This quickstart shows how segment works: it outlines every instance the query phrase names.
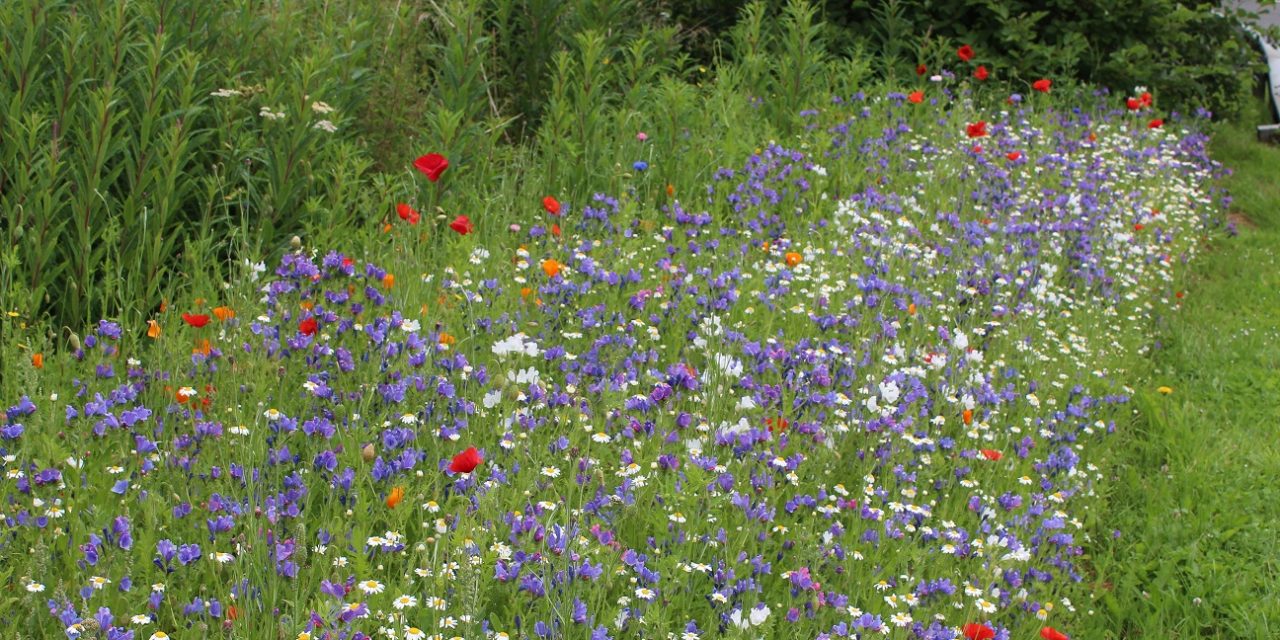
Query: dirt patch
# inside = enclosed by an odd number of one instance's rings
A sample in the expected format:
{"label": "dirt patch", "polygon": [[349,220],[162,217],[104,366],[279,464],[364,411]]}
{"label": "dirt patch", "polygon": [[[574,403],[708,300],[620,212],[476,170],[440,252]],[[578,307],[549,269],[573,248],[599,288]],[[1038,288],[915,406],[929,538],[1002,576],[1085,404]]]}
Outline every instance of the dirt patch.
{"label": "dirt patch", "polygon": [[1245,214],[1237,212],[1227,214],[1227,218],[1228,222],[1239,228],[1257,229],[1257,224]]}

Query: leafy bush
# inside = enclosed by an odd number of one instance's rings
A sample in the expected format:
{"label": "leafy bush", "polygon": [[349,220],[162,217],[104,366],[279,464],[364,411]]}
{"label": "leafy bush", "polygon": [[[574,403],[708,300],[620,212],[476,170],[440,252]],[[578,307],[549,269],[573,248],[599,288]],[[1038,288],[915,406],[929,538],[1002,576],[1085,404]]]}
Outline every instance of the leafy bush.
{"label": "leafy bush", "polygon": [[[0,4],[0,136],[0,237],[4,238],[0,304],[34,316],[50,311],[58,323],[78,326],[97,316],[144,312],[161,304],[186,245],[201,238],[218,238],[212,254],[225,260],[240,243],[255,250],[301,228],[307,214],[347,215],[338,199],[347,197],[371,165],[354,145],[350,118],[360,101],[370,24],[333,12],[316,12],[310,3],[281,2],[268,11],[247,0],[231,3],[17,0]],[[298,41],[297,34],[308,26],[327,36]]]}

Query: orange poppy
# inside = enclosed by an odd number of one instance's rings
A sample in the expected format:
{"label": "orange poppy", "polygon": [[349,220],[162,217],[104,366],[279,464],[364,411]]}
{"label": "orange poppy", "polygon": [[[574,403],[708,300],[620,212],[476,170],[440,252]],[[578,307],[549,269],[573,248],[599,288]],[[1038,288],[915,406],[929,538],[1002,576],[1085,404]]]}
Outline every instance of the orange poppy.
{"label": "orange poppy", "polygon": [[220,306],[214,308],[212,311],[213,315],[221,322],[224,322],[235,317],[235,313],[234,310],[226,306]]}
{"label": "orange poppy", "polygon": [[44,366],[44,361],[42,353],[34,353],[31,358],[32,366],[37,369],[42,369]]}
{"label": "orange poppy", "polygon": [[907,310],[909,315],[913,316],[917,313],[917,308],[915,303],[909,303]]}
{"label": "orange poppy", "polygon": [[384,288],[389,290],[394,286],[395,282],[395,278],[393,274],[387,273],[382,280],[382,284]]}
{"label": "orange poppy", "polygon": [[155,339],[159,337],[161,333],[161,328],[159,324],[154,320],[148,320],[147,336],[152,339]]}
{"label": "orange poppy", "polygon": [[970,409],[965,409],[962,414],[963,422],[967,426],[972,424],[973,416],[973,411]]}
{"label": "orange poppy", "polygon": [[440,344],[448,345],[452,345],[456,344],[456,338],[450,334],[442,332],[439,337],[438,340]]}
{"label": "orange poppy", "polygon": [[208,339],[204,339],[196,342],[196,346],[193,350],[192,354],[200,353],[206,356],[209,356],[211,352],[211,346]]}
{"label": "orange poppy", "polygon": [[403,500],[405,493],[404,487],[397,486],[392,489],[386,500],[387,507],[393,509]]}
{"label": "orange poppy", "polygon": [[553,278],[559,274],[561,269],[561,264],[557,261],[553,259],[542,260],[541,268],[548,277]]}
{"label": "orange poppy", "polygon": [[800,264],[803,260],[802,255],[796,252],[787,252],[785,255],[785,262],[788,267],[794,267]]}

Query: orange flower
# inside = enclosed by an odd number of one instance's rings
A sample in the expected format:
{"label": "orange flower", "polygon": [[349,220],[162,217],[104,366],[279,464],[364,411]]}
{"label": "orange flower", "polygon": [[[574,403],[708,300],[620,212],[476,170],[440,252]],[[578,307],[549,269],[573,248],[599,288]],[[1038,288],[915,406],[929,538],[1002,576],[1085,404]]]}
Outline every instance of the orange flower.
{"label": "orange flower", "polygon": [[159,324],[154,320],[148,320],[148,324],[147,335],[150,338],[155,339],[159,337],[161,333],[161,328]]}
{"label": "orange flower", "polygon": [[160,313],[164,313],[167,309],[167,300],[162,300],[161,305],[160,303],[159,311]]}
{"label": "orange flower", "polygon": [[972,424],[973,416],[973,411],[970,409],[965,409],[962,414],[963,422],[967,426]]}
{"label": "orange flower", "polygon": [[980,453],[982,457],[989,461],[999,461],[1003,456],[1002,452],[992,449],[981,449]]}
{"label": "orange flower", "polygon": [[666,187],[666,192],[668,197],[674,197],[675,191],[674,185],[669,183]]}
{"label": "orange flower", "polygon": [[785,262],[788,267],[794,267],[800,264],[803,260],[802,255],[796,252],[787,252],[785,255]]}
{"label": "orange flower", "polygon": [[909,303],[907,310],[909,315],[913,316],[917,313],[917,308],[915,303]]}
{"label": "orange flower", "polygon": [[209,356],[211,352],[211,346],[208,339],[204,339],[196,342],[196,346],[193,350],[192,354],[200,353],[206,356]]}
{"label": "orange flower", "polygon": [[404,487],[396,486],[391,491],[386,500],[386,504],[388,508],[394,509],[403,499],[405,492]]}
{"label": "orange flower", "polygon": [[541,267],[545,274],[550,278],[556,277],[560,272],[561,268],[561,264],[557,261],[553,259],[542,260]]}
{"label": "orange flower", "polygon": [[194,305],[198,308],[203,307],[206,301],[203,297],[198,297],[194,299]]}
{"label": "orange flower", "polygon": [[764,241],[761,246],[762,252],[767,253],[770,251],[771,245],[768,241]]}
{"label": "orange flower", "polygon": [[456,338],[450,334],[442,332],[438,339],[438,343],[446,345],[452,345],[456,344]]}
{"label": "orange flower", "polygon": [[528,287],[522,287],[520,291],[521,298],[527,298],[533,292],[532,288]]}
{"label": "orange flower", "polygon": [[37,369],[42,369],[44,366],[44,361],[42,353],[34,353],[31,358],[32,366]]}
{"label": "orange flower", "polygon": [[387,273],[382,280],[382,284],[384,288],[389,290],[394,286],[395,282],[395,278],[393,274]]}
{"label": "orange flower", "polygon": [[227,619],[233,621],[237,620],[239,617],[239,609],[233,605],[228,607],[227,612]]}
{"label": "orange flower", "polygon": [[383,231],[384,233],[388,233],[392,230],[392,225],[389,223],[385,223],[383,227]]}
{"label": "orange flower", "polygon": [[213,315],[221,322],[224,322],[235,317],[235,313],[234,310],[226,306],[220,306],[214,308],[212,311]]}
{"label": "orange flower", "polygon": [[314,308],[314,303],[310,301],[303,301],[299,304],[302,309],[310,311]]}

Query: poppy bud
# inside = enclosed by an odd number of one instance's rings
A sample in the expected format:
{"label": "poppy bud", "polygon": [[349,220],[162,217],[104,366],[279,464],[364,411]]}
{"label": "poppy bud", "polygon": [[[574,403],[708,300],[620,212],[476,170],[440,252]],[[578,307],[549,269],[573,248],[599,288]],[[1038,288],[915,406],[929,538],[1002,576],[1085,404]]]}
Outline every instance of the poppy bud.
{"label": "poppy bud", "polygon": [[299,236],[295,235],[290,239],[290,246],[295,250],[300,250],[302,246],[302,242]]}
{"label": "poppy bud", "polygon": [[375,449],[373,443],[368,443],[361,450],[361,456],[364,462],[368,463],[373,461],[375,457]]}

